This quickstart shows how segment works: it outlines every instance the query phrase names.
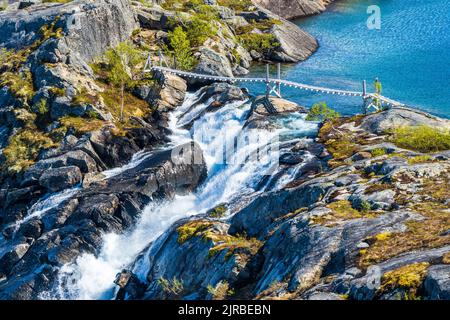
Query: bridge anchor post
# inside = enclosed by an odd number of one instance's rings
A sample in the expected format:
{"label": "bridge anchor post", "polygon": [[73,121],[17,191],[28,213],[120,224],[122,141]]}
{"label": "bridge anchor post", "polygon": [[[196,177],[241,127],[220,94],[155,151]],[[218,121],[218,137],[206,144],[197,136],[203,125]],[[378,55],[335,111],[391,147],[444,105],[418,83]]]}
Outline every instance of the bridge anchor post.
{"label": "bridge anchor post", "polygon": [[266,97],[268,100],[271,92],[270,81],[270,65],[268,64],[266,64]]}
{"label": "bridge anchor post", "polygon": [[279,82],[277,84],[277,89],[278,95],[281,99],[281,63],[278,63],[277,66],[277,75]]}
{"label": "bridge anchor post", "polygon": [[363,100],[363,110],[364,114],[367,114],[368,112],[368,106],[367,89],[367,85],[366,80],[363,80],[362,85],[363,90],[362,94]]}

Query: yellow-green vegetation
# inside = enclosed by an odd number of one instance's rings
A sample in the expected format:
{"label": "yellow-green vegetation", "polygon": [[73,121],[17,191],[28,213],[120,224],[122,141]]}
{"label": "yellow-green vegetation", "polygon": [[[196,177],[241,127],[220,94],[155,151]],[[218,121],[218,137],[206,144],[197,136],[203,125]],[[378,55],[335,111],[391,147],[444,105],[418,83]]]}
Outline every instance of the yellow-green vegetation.
{"label": "yellow-green vegetation", "polygon": [[427,126],[404,126],[396,129],[392,131],[391,141],[400,147],[425,153],[441,151],[450,149],[450,130],[443,129]]}
{"label": "yellow-green vegetation", "polygon": [[169,32],[169,41],[170,47],[169,54],[173,55],[177,62],[177,67],[183,70],[192,70],[196,66],[197,62],[194,56],[191,48],[191,44],[188,38],[186,33],[182,27],[178,26],[171,32]]}
{"label": "yellow-green vegetation", "polygon": [[109,74],[108,80],[111,85],[119,89],[120,89],[120,121],[123,122],[124,118],[125,90],[128,88],[132,88],[135,84],[135,75],[138,65],[142,62],[143,58],[138,50],[136,50],[132,44],[128,42],[121,42],[116,47],[110,49],[105,53],[105,57],[108,68]]}
{"label": "yellow-green vegetation", "polygon": [[325,206],[329,209],[331,209],[331,213],[323,216],[313,217],[310,218],[311,223],[329,226],[331,226],[339,222],[356,219],[363,218],[373,218],[377,216],[377,212],[371,212],[370,208],[367,210],[363,210],[359,211],[353,208],[351,203],[347,200],[342,200],[333,202]]}
{"label": "yellow-green vegetation", "polygon": [[264,243],[255,238],[249,238],[245,236],[241,235],[232,236],[228,235],[217,235],[210,234],[206,238],[211,240],[218,245],[210,249],[209,254],[211,257],[225,250],[227,250],[226,258],[230,258],[236,251],[240,249],[244,249],[248,250],[251,255],[255,255]]}
{"label": "yellow-green vegetation", "polygon": [[66,128],[70,128],[74,129],[77,135],[80,136],[88,132],[101,129],[104,124],[105,123],[101,120],[95,119],[87,119],[79,117],[75,117],[68,116],[64,117],[59,120],[62,126]]}
{"label": "yellow-green vegetation", "polygon": [[213,218],[223,218],[227,211],[227,207],[224,205],[219,205],[209,212],[209,215]]}
{"label": "yellow-green vegetation", "polygon": [[37,114],[42,116],[48,113],[49,109],[48,110],[47,100],[45,99],[40,99],[36,105],[35,105],[34,109]]}
{"label": "yellow-green vegetation", "polygon": [[376,241],[385,241],[389,239],[392,235],[392,232],[382,232],[384,233],[377,234],[375,237]]}
{"label": "yellow-green vegetation", "polygon": [[114,87],[105,85],[103,87],[104,91],[100,94],[109,111],[115,119],[120,119],[121,112],[123,115],[123,121],[120,123],[116,123],[116,125],[126,127],[134,127],[130,117],[144,117],[151,113],[151,108],[146,101],[140,99],[136,97],[132,94],[127,91],[124,92],[123,101],[123,109],[121,109],[121,104],[117,100],[117,92]]}
{"label": "yellow-green vegetation", "polygon": [[367,194],[369,194],[395,188],[394,187],[394,186],[387,183],[374,183],[367,187],[364,193]]}
{"label": "yellow-green vegetation", "polygon": [[340,117],[340,114],[334,110],[328,107],[326,103],[325,102],[321,102],[313,105],[309,111],[306,118],[307,121],[332,121]]}
{"label": "yellow-green vegetation", "polygon": [[297,216],[298,215],[307,211],[308,211],[308,209],[307,207],[304,207],[297,209],[283,216],[276,219],[275,221],[279,221],[283,220],[290,219]]}
{"label": "yellow-green vegetation", "polygon": [[254,5],[251,0],[218,0],[217,3],[221,6],[228,7],[232,9],[237,12],[248,11],[253,11],[256,9]]}
{"label": "yellow-green vegetation", "polygon": [[57,146],[48,135],[41,132],[34,127],[30,127],[19,130],[17,133],[10,137],[8,145],[3,151],[3,155],[5,156],[6,160],[4,164],[6,170],[12,173],[20,172],[26,169],[34,163],[40,151],[49,148]]}
{"label": "yellow-green vegetation", "polygon": [[374,157],[379,157],[385,155],[386,155],[386,149],[382,148],[376,148],[371,150],[371,155]]}
{"label": "yellow-green vegetation", "polygon": [[[175,11],[175,16],[169,19],[169,26],[173,31],[169,33],[169,45],[165,48],[166,54],[177,58],[178,66],[185,70],[192,70],[197,62],[193,55],[199,46],[203,45],[208,38],[215,40],[221,40],[217,35],[219,30],[222,30],[224,36],[234,41],[239,41],[247,50],[254,50],[263,53],[280,45],[272,34],[266,33],[252,32],[255,28],[263,32],[270,30],[274,25],[282,23],[274,19],[269,19],[251,22],[249,25],[236,28],[235,32],[237,37],[230,33],[227,28],[221,28],[222,22],[218,9],[213,6],[207,5],[201,0],[168,0],[163,3],[162,7],[169,10]],[[220,0],[218,4],[232,9],[237,12],[251,10],[255,8],[250,0]],[[239,60],[239,56],[235,54],[236,60]]]}
{"label": "yellow-green vegetation", "polygon": [[179,295],[183,292],[184,288],[183,282],[175,277],[171,280],[166,279],[162,277],[158,279],[158,283],[166,294],[169,294],[177,296]]}
{"label": "yellow-green vegetation", "polygon": [[275,48],[279,46],[279,44],[276,39],[272,34],[266,33],[249,33],[243,34],[238,36],[238,40],[239,40],[243,47],[249,51],[253,50],[262,53],[266,52],[271,49]]}
{"label": "yellow-green vegetation", "polygon": [[189,222],[177,228],[178,236],[178,243],[181,244],[196,236],[202,236],[204,231],[207,230],[214,225],[214,222],[205,220],[197,220],[199,221],[195,221]]}
{"label": "yellow-green vegetation", "polygon": [[34,88],[32,76],[30,70],[25,68],[17,72],[10,71],[4,72],[0,80],[0,87],[7,86],[12,94],[17,98],[22,100],[26,106],[34,94]]}
{"label": "yellow-green vegetation", "polygon": [[236,28],[236,34],[240,35],[250,33],[255,29],[257,29],[261,31],[266,31],[270,30],[273,26],[277,25],[281,25],[283,23],[279,20],[273,19],[265,19],[267,20],[253,21],[251,22],[247,25]]}
{"label": "yellow-green vegetation", "polygon": [[[37,125],[43,114],[48,112],[46,102],[40,101],[32,108],[28,105],[34,94],[33,78],[31,72],[26,66],[28,58],[43,42],[51,38],[57,38],[62,36],[62,29],[56,26],[59,16],[54,21],[47,25],[42,26],[40,30],[40,38],[30,45],[22,49],[16,51],[3,49],[0,50],[0,72],[2,75],[0,79],[0,87],[8,87],[10,92],[22,103],[22,108],[16,108],[14,112],[17,119],[24,122],[23,128],[19,129],[16,133],[9,138],[8,144],[3,151],[5,161],[2,165],[5,173],[12,174],[18,173],[26,169],[35,162],[39,152],[45,149],[57,146],[49,134],[42,132]],[[31,110],[35,111],[39,117],[29,112]]]}
{"label": "yellow-green vegetation", "polygon": [[178,235],[178,243],[181,244],[185,243],[186,241],[195,237],[199,237],[206,241],[212,241],[215,245],[208,251],[211,257],[226,249],[227,251],[226,258],[230,258],[238,249],[245,249],[252,255],[256,254],[256,253],[263,244],[262,242],[255,238],[251,238],[241,235],[234,236],[221,233],[218,231],[214,230],[214,222],[206,220],[190,221],[177,229]]}
{"label": "yellow-green vegetation", "polygon": [[444,254],[442,258],[442,262],[445,264],[450,264],[450,252],[448,252]]}
{"label": "yellow-green vegetation", "polygon": [[63,88],[55,87],[51,87],[49,90],[49,92],[53,95],[57,97],[61,97],[66,95],[66,90]]}
{"label": "yellow-green vegetation", "polygon": [[419,203],[414,205],[413,209],[424,216],[424,220],[418,221],[415,220],[406,222],[407,230],[404,232],[393,232],[395,233],[377,235],[371,239],[374,242],[361,256],[358,263],[360,267],[365,268],[369,266],[392,258],[406,252],[424,248],[435,248],[450,244],[450,235],[443,235],[444,232],[450,229],[450,213],[446,210],[449,207],[438,203],[430,202],[428,203]]}
{"label": "yellow-green vegetation", "polygon": [[214,301],[215,300],[224,300],[231,296],[235,293],[233,289],[230,289],[229,284],[227,281],[220,281],[215,287],[211,285],[208,285],[207,288],[208,292],[212,295]]}
{"label": "yellow-green vegetation", "polygon": [[418,289],[421,285],[427,274],[427,270],[430,264],[425,262],[423,263],[419,263],[407,265],[394,270],[388,272],[383,275],[381,282],[381,286],[378,292],[381,293],[394,290],[399,288],[406,290],[405,295],[400,297],[401,299],[408,300],[414,300],[419,299],[417,293]]}
{"label": "yellow-green vegetation", "polygon": [[41,2],[46,3],[62,3],[60,4],[68,3],[74,0],[44,0]]}
{"label": "yellow-green vegetation", "polygon": [[360,149],[358,137],[354,135],[354,133],[339,129],[336,128],[346,123],[353,122],[351,118],[337,117],[333,117],[329,120],[324,122],[318,133],[318,138],[326,147],[333,157],[328,163],[331,168],[335,168],[345,164],[345,160],[349,158],[359,151]]}
{"label": "yellow-green vegetation", "polygon": [[[217,26],[220,24],[218,11],[214,7],[207,5],[201,0],[189,0],[187,1],[178,1],[179,3],[175,5],[169,2],[172,7],[171,9],[176,11],[175,17],[170,18],[169,23],[173,28],[180,26],[186,34],[187,38],[193,46],[199,46],[203,44],[206,39],[215,37],[217,30]],[[187,12],[191,15],[189,18],[182,14]],[[162,6],[167,7],[168,3],[167,2]]]}
{"label": "yellow-green vegetation", "polygon": [[331,154],[333,158],[328,164],[333,168],[337,167],[343,164],[345,160],[349,158],[359,151],[359,147],[354,141],[350,135],[345,134],[335,139],[330,139],[325,142],[327,149]]}
{"label": "yellow-green vegetation", "polygon": [[40,35],[40,38],[30,45],[20,50],[8,50],[3,47],[0,51],[0,71],[5,72],[17,72],[22,70],[24,64],[27,60],[30,54],[36,50],[43,42],[51,38],[60,38],[63,32],[62,28],[57,28],[56,25],[60,18],[61,17],[56,17],[54,21],[47,25],[42,26],[39,31]]}
{"label": "yellow-green vegetation", "polygon": [[422,155],[420,156],[410,157],[407,159],[408,163],[408,164],[412,165],[417,164],[429,162],[431,158],[429,155]]}
{"label": "yellow-green vegetation", "polygon": [[[77,90],[77,94],[73,97],[71,102],[74,106],[90,104],[94,104],[96,100],[97,96],[88,93],[87,89],[84,87],[82,87]],[[52,90],[55,91],[55,89]]]}

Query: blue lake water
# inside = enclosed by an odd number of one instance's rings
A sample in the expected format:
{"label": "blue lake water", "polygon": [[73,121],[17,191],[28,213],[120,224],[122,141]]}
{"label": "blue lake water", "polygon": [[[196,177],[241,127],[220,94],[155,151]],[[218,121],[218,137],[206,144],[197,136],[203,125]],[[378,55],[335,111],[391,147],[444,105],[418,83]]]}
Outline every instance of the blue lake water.
{"label": "blue lake water", "polygon": [[[320,47],[312,57],[303,63],[292,65],[283,65],[283,78],[304,83],[336,88],[361,91],[363,79],[367,79],[369,90],[373,92],[373,78],[379,77],[383,85],[383,95],[443,117],[450,118],[450,0],[412,0],[404,1],[382,0],[341,0],[330,6],[328,11],[320,15],[298,20],[294,22],[318,39]],[[315,102],[322,101],[344,114],[353,114],[361,111],[361,100],[357,98],[339,97],[304,92],[294,89],[284,89],[283,97],[309,107]],[[378,5],[381,10],[381,30],[370,30],[366,23],[369,16],[367,12],[368,5]],[[252,71],[252,75],[265,73],[265,66],[256,66]],[[248,86],[253,91],[264,92],[262,86]],[[273,67],[273,77],[277,72]]]}

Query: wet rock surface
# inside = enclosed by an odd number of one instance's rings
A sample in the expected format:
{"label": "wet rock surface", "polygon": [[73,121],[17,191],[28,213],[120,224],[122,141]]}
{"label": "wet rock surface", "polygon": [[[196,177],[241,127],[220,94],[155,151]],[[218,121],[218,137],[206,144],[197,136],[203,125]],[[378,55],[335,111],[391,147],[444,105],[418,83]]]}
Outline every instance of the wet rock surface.
{"label": "wet rock surface", "polygon": [[[425,299],[448,299],[447,263],[449,251],[447,190],[449,169],[446,160],[432,161],[424,159],[425,163],[411,163],[405,155],[390,156],[388,152],[381,156],[368,152],[368,156],[335,165],[331,151],[320,170],[310,176],[300,178],[280,190],[264,192],[246,200],[242,206],[228,208],[231,213],[227,219],[216,219],[208,215],[182,220],[173,225],[139,260],[146,259],[150,267],[146,269],[147,289],[143,299],[210,299],[222,288],[233,288],[235,293],[221,297],[230,299],[247,298],[333,300],[409,299],[414,297]],[[363,128],[364,118],[353,129],[351,117],[330,129],[324,126],[319,134],[321,142],[346,129],[361,138],[370,133]],[[310,150],[318,160],[325,150],[306,140],[294,146],[291,152]],[[375,139],[371,150],[384,146],[393,154],[400,150],[390,143],[381,144]],[[444,159],[445,152],[432,155],[431,159]],[[383,122],[389,111],[375,115]],[[290,166],[300,165],[295,161],[288,161]],[[408,173],[409,180],[398,178]],[[418,279],[406,284],[404,279]],[[181,288],[175,293],[167,288]],[[357,150],[347,156],[352,159]]]}
{"label": "wet rock surface", "polygon": [[[172,150],[158,151],[150,155],[137,166],[110,178],[96,182],[76,193],[68,200],[32,220],[20,222],[20,231],[7,236],[9,242],[17,241],[19,243],[13,250],[1,255],[4,260],[2,273],[6,278],[0,285],[1,299],[37,299],[40,292],[50,290],[59,267],[71,262],[83,253],[95,253],[100,247],[102,234],[112,232],[121,232],[132,226],[139,213],[149,202],[172,198],[177,194],[189,192],[195,189],[205,177],[206,169],[202,159],[197,165],[190,161],[176,165],[172,158]],[[194,144],[192,154],[197,153],[196,160],[201,159],[201,151]],[[37,222],[40,226],[35,232],[29,232]],[[34,290],[23,290],[29,285]],[[25,233],[32,239],[20,235]],[[46,279],[42,284],[38,279]]]}

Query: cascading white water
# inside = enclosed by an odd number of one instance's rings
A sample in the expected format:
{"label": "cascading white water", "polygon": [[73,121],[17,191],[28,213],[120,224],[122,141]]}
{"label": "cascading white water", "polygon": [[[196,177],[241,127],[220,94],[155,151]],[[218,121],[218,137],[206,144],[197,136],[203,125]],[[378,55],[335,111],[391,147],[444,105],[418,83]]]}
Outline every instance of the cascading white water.
{"label": "cascading white water", "polygon": [[[123,268],[130,265],[145,248],[159,237],[177,220],[201,213],[217,205],[256,191],[256,186],[278,160],[279,154],[275,152],[265,152],[257,159],[248,156],[259,150],[265,150],[281,143],[273,139],[287,134],[294,135],[293,139],[310,134],[317,130],[317,125],[304,122],[304,116],[294,115],[291,120],[287,120],[285,128],[271,132],[267,131],[257,140],[251,140],[251,132],[244,127],[251,103],[243,101],[230,103],[215,112],[206,113],[195,121],[190,132],[180,127],[199,116],[208,106],[211,101],[189,108],[201,98],[197,92],[196,94],[188,94],[183,105],[171,114],[170,125],[172,146],[183,144],[188,141],[194,140],[201,146],[208,169],[208,176],[202,187],[195,193],[187,196],[179,196],[172,200],[164,203],[151,203],[143,212],[135,228],[124,234],[109,234],[104,236],[104,244],[98,256],[86,254],[78,258],[75,264],[64,266],[60,273],[58,287],[52,292],[43,294],[41,298],[92,299],[112,299],[114,294],[113,283],[116,274]],[[229,149],[233,149],[237,140],[251,141],[228,154]],[[145,261],[141,261],[138,276],[145,279]],[[117,174],[122,168],[112,172]]]}
{"label": "cascading white water", "polygon": [[44,216],[48,212],[53,209],[57,207],[63,202],[71,198],[80,190],[79,186],[73,188],[65,190],[61,192],[52,194],[45,196],[36,203],[28,210],[28,213],[26,217],[16,223],[17,228],[24,223],[34,218],[40,218]]}

